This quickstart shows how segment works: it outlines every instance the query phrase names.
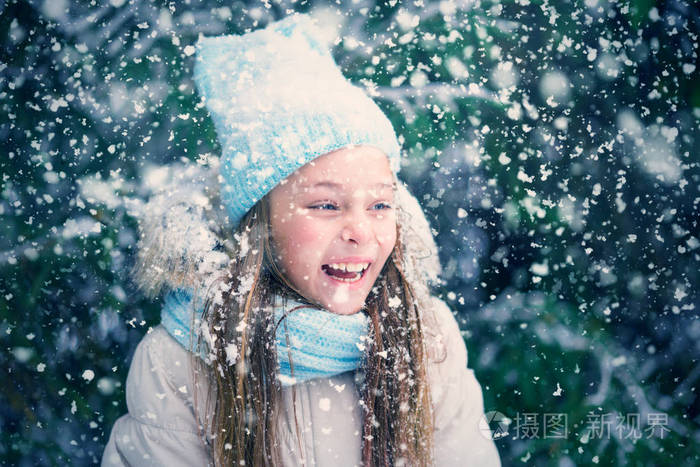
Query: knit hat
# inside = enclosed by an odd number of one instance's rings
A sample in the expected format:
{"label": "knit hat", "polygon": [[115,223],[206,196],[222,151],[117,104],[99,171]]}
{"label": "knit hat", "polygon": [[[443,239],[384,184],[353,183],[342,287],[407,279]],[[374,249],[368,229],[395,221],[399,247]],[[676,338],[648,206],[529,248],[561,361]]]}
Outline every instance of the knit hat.
{"label": "knit hat", "polygon": [[238,224],[247,211],[281,181],[303,165],[324,154],[351,145],[371,145],[388,155],[394,174],[399,170],[400,147],[391,123],[372,99],[345,79],[332,57],[322,33],[309,16],[294,14],[265,28],[238,36],[201,37],[196,44],[197,55],[194,71],[195,82],[214,122],[221,147],[221,198],[233,223]]}

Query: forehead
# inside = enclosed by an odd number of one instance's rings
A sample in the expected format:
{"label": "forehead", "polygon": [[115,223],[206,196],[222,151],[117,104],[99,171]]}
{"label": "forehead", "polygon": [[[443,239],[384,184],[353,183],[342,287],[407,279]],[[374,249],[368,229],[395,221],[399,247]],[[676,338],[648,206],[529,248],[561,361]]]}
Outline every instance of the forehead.
{"label": "forehead", "polygon": [[378,149],[368,146],[358,146],[340,149],[324,155],[307,164],[298,170],[287,179],[295,185],[313,185],[322,182],[328,182],[343,185],[373,185],[384,184],[391,185],[393,181],[393,176],[388,158]]}

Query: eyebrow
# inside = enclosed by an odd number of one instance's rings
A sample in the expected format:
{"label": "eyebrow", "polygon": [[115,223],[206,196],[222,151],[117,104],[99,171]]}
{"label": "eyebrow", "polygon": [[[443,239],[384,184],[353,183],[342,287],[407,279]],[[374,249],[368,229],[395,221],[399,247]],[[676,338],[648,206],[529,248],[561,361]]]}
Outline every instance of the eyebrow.
{"label": "eyebrow", "polygon": [[[320,188],[343,189],[344,185],[335,182],[329,181],[323,181],[307,185],[303,185],[303,187],[308,188]],[[374,189],[378,188],[385,189],[394,189],[396,184],[380,182],[370,186],[370,189]]]}

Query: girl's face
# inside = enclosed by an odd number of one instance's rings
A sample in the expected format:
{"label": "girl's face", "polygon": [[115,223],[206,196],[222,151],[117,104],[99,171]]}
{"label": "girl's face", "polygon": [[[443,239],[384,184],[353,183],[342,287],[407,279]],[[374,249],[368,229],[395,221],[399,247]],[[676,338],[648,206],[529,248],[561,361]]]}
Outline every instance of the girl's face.
{"label": "girl's face", "polygon": [[323,155],[299,169],[273,189],[269,194],[272,239],[278,265],[289,281],[307,298],[320,304],[329,311],[339,314],[354,314],[362,308],[368,295],[396,243],[396,216],[394,208],[394,195],[393,178],[388,159],[381,150],[368,146],[351,146]]}

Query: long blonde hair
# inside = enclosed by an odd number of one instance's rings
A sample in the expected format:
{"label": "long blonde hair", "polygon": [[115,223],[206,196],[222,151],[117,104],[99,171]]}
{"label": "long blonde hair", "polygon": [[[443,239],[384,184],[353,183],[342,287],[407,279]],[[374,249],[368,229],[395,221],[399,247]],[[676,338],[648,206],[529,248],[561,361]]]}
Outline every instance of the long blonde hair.
{"label": "long blonde hair", "polygon": [[[281,465],[278,438],[281,386],[276,375],[275,324],[270,307],[276,294],[308,303],[279,270],[274,259],[269,220],[269,202],[266,196],[247,213],[233,235],[232,260],[225,276],[216,281],[207,294],[203,320],[209,334],[206,344],[211,357],[206,364],[199,358],[193,358],[196,378],[205,377],[207,390],[204,416],[205,432],[211,443],[215,465]],[[423,327],[414,290],[402,269],[401,240],[397,233],[397,243],[367,299],[365,308],[370,320],[369,342],[361,369],[365,380],[358,386],[363,409],[362,458],[365,466],[428,465],[432,464],[433,422],[429,392]],[[234,344],[238,351],[237,360],[232,362],[229,344]],[[206,343],[200,335],[199,346]]]}

